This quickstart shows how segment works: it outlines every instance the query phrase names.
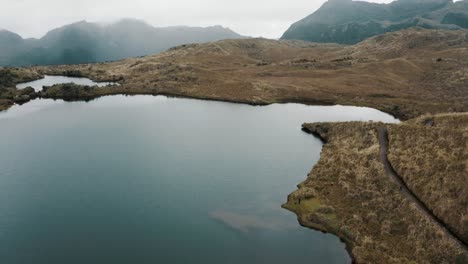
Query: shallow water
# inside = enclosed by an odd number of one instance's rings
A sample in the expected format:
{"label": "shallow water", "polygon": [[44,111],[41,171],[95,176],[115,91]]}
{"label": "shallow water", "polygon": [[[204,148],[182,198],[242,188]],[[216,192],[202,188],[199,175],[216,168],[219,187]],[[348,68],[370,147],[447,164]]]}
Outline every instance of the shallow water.
{"label": "shallow water", "polygon": [[51,86],[56,84],[73,83],[80,85],[94,86],[96,85],[100,87],[111,85],[116,85],[116,83],[108,82],[95,82],[87,78],[68,77],[62,76],[51,76],[45,75],[43,79],[41,79],[29,82],[18,84],[16,87],[19,89],[23,89],[29,87],[33,87],[36,92],[42,90],[44,86]]}
{"label": "shallow water", "polygon": [[319,157],[322,145],[318,139],[301,131],[302,122],[361,120],[398,121],[386,114],[369,108],[334,106],[308,106],[293,104],[254,106],[186,99],[174,99],[158,96],[111,96],[88,102],[66,103],[62,101],[36,100],[22,106],[16,106],[0,114],[0,256],[2,263],[16,264],[31,263],[41,264],[88,263],[349,263],[350,259],[342,243],[334,236],[300,227],[294,215],[280,207],[287,197],[306,176]]}

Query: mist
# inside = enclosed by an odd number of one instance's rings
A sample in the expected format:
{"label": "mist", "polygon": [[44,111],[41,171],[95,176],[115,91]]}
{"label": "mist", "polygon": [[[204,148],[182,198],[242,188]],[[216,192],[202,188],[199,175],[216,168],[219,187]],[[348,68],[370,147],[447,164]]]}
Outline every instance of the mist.
{"label": "mist", "polygon": [[[91,22],[112,22],[122,18],[132,18],[144,20],[154,26],[159,27],[185,25],[192,26],[207,26],[220,25],[227,27],[245,36],[273,38],[279,38],[284,31],[294,22],[312,13],[323,4],[326,0],[297,0],[292,3],[282,0],[258,0],[254,1],[246,0],[227,1],[211,0],[135,0],[131,1],[125,0],[44,0],[40,1],[34,0],[1,0],[0,19],[0,28],[15,32],[26,38],[40,38],[49,30],[68,24],[84,20]],[[370,2],[385,3],[393,2],[390,0],[375,0]]]}

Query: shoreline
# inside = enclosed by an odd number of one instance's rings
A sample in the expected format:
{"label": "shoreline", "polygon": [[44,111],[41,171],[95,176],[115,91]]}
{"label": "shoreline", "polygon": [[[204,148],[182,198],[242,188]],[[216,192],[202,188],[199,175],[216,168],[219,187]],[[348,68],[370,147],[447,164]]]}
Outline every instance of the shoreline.
{"label": "shoreline", "polygon": [[[21,104],[13,104],[18,105],[26,104],[30,102],[38,99],[42,99],[61,100],[65,102],[88,102],[102,98],[110,96],[141,96],[164,96],[170,98],[178,98],[192,100],[196,100],[227,103],[247,105],[254,106],[268,106],[274,104],[300,104],[306,106],[336,106],[339,104],[332,104],[328,103],[320,104],[304,104],[304,103],[289,101],[291,102],[283,102],[261,103],[254,103],[246,101],[247,102],[233,100],[215,99],[210,98],[183,96],[177,96],[170,94],[143,94],[139,93],[133,94],[111,94],[101,95],[91,98],[82,98],[70,100],[66,100],[62,98],[41,97],[39,96],[27,102]],[[317,226],[309,226],[299,218],[300,217],[296,214],[299,224],[304,227],[320,232],[334,235],[342,242],[345,244],[345,248],[348,255],[352,261],[355,264],[354,257],[351,252],[350,245],[343,237],[330,231],[325,228],[321,228]],[[286,210],[290,212],[295,213],[282,205],[281,207]],[[315,136],[323,141],[319,134],[313,134]],[[364,106],[353,106],[356,107],[366,107]],[[8,110],[9,108],[5,109]]]}
{"label": "shoreline", "polygon": [[[405,122],[410,114],[398,111],[392,111],[385,107],[376,107],[369,104],[362,104],[354,103],[344,104],[335,101],[303,98],[286,99],[281,99],[273,101],[259,100],[251,100],[235,99],[220,97],[201,95],[194,95],[178,93],[164,92],[136,92],[128,91],[124,92],[120,91],[105,93],[101,93],[93,94],[88,96],[68,98],[65,96],[53,96],[43,95],[41,91],[31,93],[29,99],[18,102],[11,100],[7,100],[11,102],[4,104],[0,104],[0,112],[7,110],[14,105],[21,105],[29,102],[35,99],[45,99],[62,100],[68,102],[72,102],[81,101],[88,102],[102,97],[118,95],[129,96],[147,95],[148,96],[164,96],[172,98],[180,98],[228,103],[249,105],[254,106],[266,106],[274,104],[299,104],[307,106],[333,106],[337,105],[346,106],[361,107],[372,108],[388,114],[397,119]],[[90,87],[88,86],[75,85],[78,87]],[[52,86],[52,87],[61,85],[60,84]],[[124,86],[121,83],[120,86]],[[96,89],[101,89],[101,87]]]}
{"label": "shoreline", "polygon": [[[292,101],[284,102],[272,102],[268,103],[264,102],[259,102],[253,103],[249,101],[228,100],[217,98],[208,98],[201,96],[176,95],[169,93],[129,93],[125,94],[119,93],[114,94],[101,94],[85,98],[76,98],[65,100],[61,97],[55,97],[57,98],[39,96],[33,99],[48,99],[70,101],[91,101],[102,97],[118,95],[129,96],[147,95],[152,96],[165,96],[169,98],[181,98],[193,100],[213,101],[256,106],[265,106],[277,103],[279,104],[296,103],[306,105],[320,105],[318,104],[306,104]],[[287,205],[290,201],[290,197],[288,197],[288,202],[280,207],[296,214],[298,222],[301,226],[325,233],[331,234],[339,238],[345,245],[346,250],[353,263],[362,263],[357,260],[358,256],[353,253],[354,246],[353,242],[350,238],[350,236],[344,233],[339,229],[334,228],[331,224],[329,227],[326,223],[319,224],[306,219],[306,217]],[[304,123],[302,130],[316,137],[322,141],[324,147],[329,143],[329,139],[327,136],[328,131],[321,131],[319,126],[312,129]],[[323,105],[338,105],[336,104],[332,104],[324,103]],[[359,107],[367,107],[365,106],[356,106]],[[322,152],[320,158],[322,160]],[[318,165],[314,165],[313,169]]]}
{"label": "shoreline", "polygon": [[345,249],[347,253],[351,260],[351,264],[353,264],[357,263],[356,260],[356,256],[352,253],[353,251],[353,246],[351,242],[342,234],[336,230],[331,229],[321,226],[318,224],[313,224],[309,222],[302,219],[302,216],[293,210],[289,208],[288,209],[287,202],[280,207],[296,215],[299,225],[305,228],[320,232],[324,234],[330,234],[337,237],[345,246]]}
{"label": "shoreline", "polygon": [[[304,220],[302,215],[289,206],[288,205],[290,198],[291,194],[287,197],[287,202],[281,205],[282,208],[296,215],[298,223],[303,227],[310,229],[327,234],[335,235],[341,242],[345,244],[345,248],[351,260],[351,264],[356,264],[356,257],[353,253],[353,246],[351,241],[343,234],[336,229],[332,228],[328,228],[317,223],[313,223],[309,221]],[[306,133],[319,139],[322,143],[322,151],[326,144],[328,144],[328,139],[318,132],[310,129],[307,127],[306,123],[304,123],[301,130]],[[301,184],[299,184],[297,188],[301,188]],[[322,158],[322,152],[319,157]],[[317,165],[316,163],[311,170]]]}
{"label": "shoreline", "polygon": [[[402,264],[412,261],[424,263],[437,260],[438,263],[453,263],[457,261],[468,261],[468,253],[465,242],[460,237],[460,229],[447,224],[445,216],[436,214],[431,217],[409,198],[386,172],[384,163],[381,159],[380,135],[378,131],[383,123],[363,122],[342,122],[340,123],[312,123],[303,125],[303,131],[319,138],[324,143],[319,162],[313,167],[306,180],[298,185],[298,189],[288,196],[288,200],[282,207],[296,214],[298,221],[302,226],[334,235],[346,244],[346,248],[354,263],[386,263],[397,257]],[[443,114],[436,117],[435,123],[442,127],[435,129],[453,129],[450,122],[463,123],[468,128],[468,112],[458,114]],[[425,117],[396,124],[386,124],[394,129],[400,128],[404,140],[406,131],[404,127],[426,130]],[[421,198],[420,193],[412,188],[412,181],[403,181],[422,203],[428,203],[427,197]],[[392,143],[392,150],[402,147]],[[453,202],[462,206],[462,199]],[[463,133],[462,130],[453,130],[453,133]],[[376,249],[382,247],[381,253]]]}
{"label": "shoreline", "polygon": [[[453,226],[461,223],[446,221],[454,216],[444,211],[444,203],[437,203],[437,197],[448,199],[454,211],[463,198],[453,197],[452,189],[460,193],[459,188],[464,183],[457,178],[453,187],[446,168],[462,168],[458,162],[452,166],[429,167],[431,161],[437,157],[437,151],[426,151],[421,143],[429,135],[436,139],[453,140],[452,149],[448,149],[447,157],[460,143],[460,132],[451,125],[452,119],[443,117],[429,123],[434,129],[414,124],[416,118],[443,113],[468,113],[466,85],[468,81],[460,70],[454,78],[454,69],[464,69],[467,65],[466,57],[468,42],[465,35],[446,31],[422,30],[406,30],[375,37],[355,45],[340,47],[323,45],[318,47],[258,39],[223,41],[179,48],[145,58],[132,58],[112,63],[32,67],[22,70],[39,75],[86,77],[96,82],[107,81],[119,82],[120,86],[99,88],[74,85],[55,85],[43,91],[31,93],[24,97],[20,91],[15,91],[21,100],[39,98],[69,101],[90,101],[104,96],[121,95],[152,95],[262,106],[278,103],[297,103],[305,105],[341,105],[374,108],[406,122],[388,127],[396,131],[400,144],[391,144],[390,161],[406,183],[431,210],[438,209],[436,216]],[[346,123],[319,123],[303,125],[303,130],[321,139],[324,144],[319,161],[282,207],[296,214],[300,225],[337,236],[344,243],[353,263],[420,262],[452,263],[463,253],[453,242],[438,234],[438,229],[403,196],[397,185],[391,182],[379,160],[377,128],[381,123],[367,122],[350,122]],[[446,183],[438,189],[425,190],[412,175],[433,175],[415,165],[427,161],[427,167],[443,176],[429,180],[433,189],[435,180]],[[434,147],[444,150],[444,142],[436,142]],[[447,137],[435,136],[439,130],[447,132]],[[4,109],[12,105],[14,101],[4,101]],[[440,165],[456,161],[441,160]],[[463,228],[456,228],[457,232],[463,232]],[[413,153],[413,149],[424,149]],[[460,40],[454,47],[454,40]]]}

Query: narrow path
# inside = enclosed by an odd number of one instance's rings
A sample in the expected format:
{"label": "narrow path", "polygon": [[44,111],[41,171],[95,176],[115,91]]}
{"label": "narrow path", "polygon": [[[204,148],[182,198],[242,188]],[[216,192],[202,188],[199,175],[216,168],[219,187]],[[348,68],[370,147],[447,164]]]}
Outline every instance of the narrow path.
{"label": "narrow path", "polygon": [[418,198],[416,194],[412,192],[404,181],[397,173],[388,159],[388,150],[389,146],[388,129],[384,126],[378,127],[378,136],[380,144],[380,159],[384,166],[385,171],[391,178],[399,187],[402,194],[411,201],[416,204],[417,208],[430,219],[435,224],[447,235],[455,242],[468,252],[468,245],[462,240],[441,220]]}

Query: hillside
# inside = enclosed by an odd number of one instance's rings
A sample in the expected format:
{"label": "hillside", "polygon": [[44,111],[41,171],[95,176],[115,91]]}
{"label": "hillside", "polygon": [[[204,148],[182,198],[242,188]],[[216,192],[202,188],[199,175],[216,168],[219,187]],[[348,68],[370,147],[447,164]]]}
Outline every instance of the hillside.
{"label": "hillside", "polygon": [[218,26],[204,28],[198,27],[176,27],[156,28],[137,20],[126,19],[114,23],[105,25],[96,23],[80,22],[52,30],[40,39],[24,39],[14,33],[7,31],[0,31],[0,66],[48,65],[63,64],[70,64],[113,61],[131,57],[143,56],[160,52],[174,46],[190,43],[198,43],[214,41],[224,39],[234,39],[243,37],[229,29]]}
{"label": "hillside", "polygon": [[[98,89],[87,93],[86,99],[109,94],[160,94],[260,104],[266,104],[278,102],[300,102],[308,104],[337,104],[367,106],[379,109],[404,119],[416,117],[426,113],[434,113],[458,111],[468,111],[468,66],[468,31],[444,31],[412,29],[375,37],[353,46],[343,46],[332,44],[316,44],[298,41],[280,41],[261,39],[229,40],[203,44],[197,44],[181,46],[159,54],[142,58],[133,58],[112,63],[45,67],[37,67],[30,69],[43,74],[59,74],[85,76],[95,80],[118,80],[121,86]],[[60,98],[60,93],[54,93],[55,97]]]}
{"label": "hillside", "polygon": [[378,4],[361,1],[343,0],[329,0],[319,9],[309,16],[293,24],[283,35],[281,39],[295,39],[325,43],[329,42],[331,43],[354,44],[370,37],[388,32],[396,31],[413,27],[420,27],[430,29],[459,29],[468,28],[468,0],[454,2],[451,0],[398,0],[388,4]]}

